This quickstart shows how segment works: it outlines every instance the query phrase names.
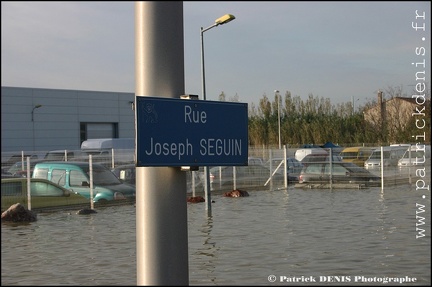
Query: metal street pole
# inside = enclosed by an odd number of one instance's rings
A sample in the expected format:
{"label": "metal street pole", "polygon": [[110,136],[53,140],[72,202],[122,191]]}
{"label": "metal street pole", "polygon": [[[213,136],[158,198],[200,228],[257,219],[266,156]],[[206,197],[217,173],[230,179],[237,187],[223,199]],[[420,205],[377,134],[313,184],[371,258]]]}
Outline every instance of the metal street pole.
{"label": "metal street pole", "polygon": [[[136,227],[137,285],[185,286],[189,285],[187,206],[186,173],[177,167],[154,167],[136,166]],[[185,94],[184,71],[183,2],[147,1],[135,2],[135,42],[136,102],[139,97],[179,98]],[[137,114],[142,112],[135,108],[135,130],[137,126]],[[136,157],[140,144],[135,131],[136,139]]]}
{"label": "metal street pole", "polygon": [[[205,200],[207,215],[211,217],[211,198],[210,179],[209,168],[208,166],[204,166],[204,184]],[[201,40],[201,61],[202,65],[201,69],[202,79],[202,90],[203,100],[206,100],[205,76],[204,54],[204,43],[203,34],[205,30],[201,26],[201,34],[200,32]],[[212,27],[207,28],[207,30],[213,27],[215,26],[210,26]]]}
{"label": "metal street pole", "polygon": [[[203,35],[205,31],[209,30],[214,27],[227,23],[235,19],[234,15],[227,14],[217,19],[216,19],[214,24],[204,29],[202,26],[200,29],[201,51],[201,61],[202,65],[201,69],[202,79],[202,88],[203,100],[206,100],[205,72],[204,57],[204,39]],[[209,166],[204,166],[204,183],[205,201],[207,213],[208,216],[211,216],[211,198],[210,179]]]}

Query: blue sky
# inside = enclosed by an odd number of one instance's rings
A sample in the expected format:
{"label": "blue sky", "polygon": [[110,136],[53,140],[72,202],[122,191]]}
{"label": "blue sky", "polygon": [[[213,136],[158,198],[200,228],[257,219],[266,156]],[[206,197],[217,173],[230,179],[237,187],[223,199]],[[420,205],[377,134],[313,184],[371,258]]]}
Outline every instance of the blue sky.
{"label": "blue sky", "polygon": [[[400,86],[408,96],[412,95],[416,82],[415,73],[420,70],[411,63],[424,60],[427,64],[426,74],[430,85],[430,1],[338,2],[279,2],[200,1],[196,2],[184,2],[185,93],[201,95],[200,27],[209,27],[216,19],[225,14],[232,14],[236,17],[234,21],[214,28],[204,33],[205,53],[206,91],[208,100],[217,100],[222,91],[228,99],[238,96],[239,101],[257,105],[263,94],[274,100],[274,90],[279,90],[283,96],[287,90],[305,100],[311,94],[317,97],[329,98],[333,104],[355,101],[357,107],[376,97],[377,90]],[[22,2],[2,1],[1,44],[1,58],[2,86],[88,90],[123,92],[135,92],[135,35],[134,2]],[[426,56],[417,56],[415,52],[416,47],[426,47]],[[412,21],[426,26],[426,31],[412,29]],[[416,18],[416,9],[418,14],[426,14],[426,20]]]}

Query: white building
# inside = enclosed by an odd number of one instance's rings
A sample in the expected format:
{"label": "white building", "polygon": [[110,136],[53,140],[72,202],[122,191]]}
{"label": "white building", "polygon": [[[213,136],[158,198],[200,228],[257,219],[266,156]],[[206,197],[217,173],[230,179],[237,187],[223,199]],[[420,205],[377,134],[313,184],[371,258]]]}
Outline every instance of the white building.
{"label": "white building", "polygon": [[135,138],[135,114],[133,109],[135,94],[129,93],[52,89],[9,87],[1,87],[1,152],[22,151],[45,151],[61,149],[69,149],[74,150],[79,149],[82,141],[92,138]]}

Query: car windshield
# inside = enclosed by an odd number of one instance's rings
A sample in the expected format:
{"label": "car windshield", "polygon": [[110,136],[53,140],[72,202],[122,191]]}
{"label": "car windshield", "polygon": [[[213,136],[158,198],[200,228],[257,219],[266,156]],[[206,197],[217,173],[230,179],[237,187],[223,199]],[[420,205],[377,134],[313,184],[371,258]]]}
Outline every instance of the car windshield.
{"label": "car windshield", "polygon": [[24,168],[22,168],[21,162],[17,162],[8,169],[8,173],[14,174],[15,173],[22,170],[26,170],[27,165],[24,166]]}
{"label": "car windshield", "polygon": [[411,156],[411,158],[423,158],[425,156],[425,152],[423,151],[411,151],[411,155],[410,155],[408,151],[406,152],[405,153],[403,158],[409,159],[410,157]]}
{"label": "car windshield", "polygon": [[108,169],[93,166],[93,183],[96,185],[104,186],[105,185],[112,185],[121,184],[122,182],[115,176],[113,172],[112,172]]}
{"label": "car windshield", "polygon": [[358,154],[357,152],[343,152],[339,155],[344,159],[356,158]]}
{"label": "car windshield", "polygon": [[[381,151],[376,151],[371,154],[370,159],[380,159],[381,157]],[[390,152],[388,151],[384,151],[383,156],[383,158],[389,158],[390,156]]]}
{"label": "car windshield", "polygon": [[[21,171],[26,171],[27,169],[27,164],[28,163],[24,162],[24,166],[23,166],[21,161],[19,162],[17,162],[13,165],[7,170],[9,173],[14,174]],[[38,161],[31,161],[30,164],[30,169],[33,169],[37,162]]]}
{"label": "car windshield", "polygon": [[[326,155],[307,155],[302,161],[303,163],[318,162],[327,163],[325,162],[330,162],[330,157]],[[337,155],[333,155],[332,157],[332,161],[334,162],[338,162],[342,161],[341,157]]]}

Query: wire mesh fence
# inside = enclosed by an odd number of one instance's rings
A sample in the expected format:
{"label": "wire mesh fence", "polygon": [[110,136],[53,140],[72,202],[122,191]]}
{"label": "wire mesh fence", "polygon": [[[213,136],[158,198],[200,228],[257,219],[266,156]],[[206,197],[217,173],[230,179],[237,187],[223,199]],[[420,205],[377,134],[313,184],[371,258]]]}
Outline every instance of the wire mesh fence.
{"label": "wire mesh fence", "polygon": [[[248,190],[270,190],[285,189],[289,187],[299,188],[359,189],[373,187],[379,187],[383,188],[401,184],[413,185],[416,189],[429,189],[430,181],[430,145],[403,145],[367,147],[360,145],[359,146],[323,148],[319,147],[307,148],[268,148],[248,147],[248,166],[214,166],[209,168],[210,192],[223,192],[237,189]],[[2,152],[2,186],[4,178],[31,176],[32,170],[37,163],[47,161],[54,161],[89,162],[89,154],[79,150],[59,150],[43,152],[20,151],[16,152]],[[112,149],[99,153],[91,154],[92,162],[99,163],[112,170],[123,166],[129,168],[128,174],[134,174],[135,164],[135,150]],[[187,171],[187,192],[194,195],[203,193],[205,188],[204,170],[201,166],[198,171]],[[129,178],[130,183],[134,184],[135,178]]]}

